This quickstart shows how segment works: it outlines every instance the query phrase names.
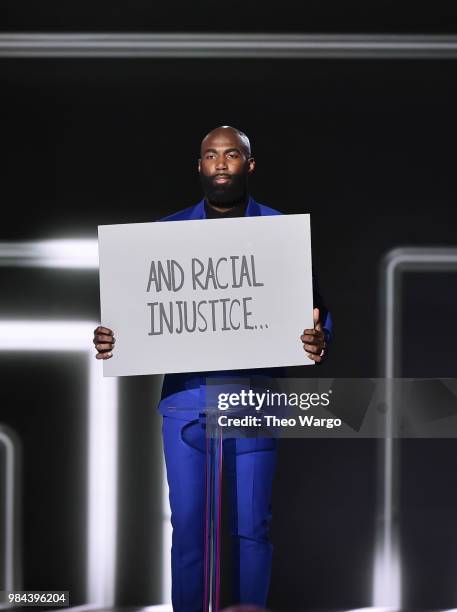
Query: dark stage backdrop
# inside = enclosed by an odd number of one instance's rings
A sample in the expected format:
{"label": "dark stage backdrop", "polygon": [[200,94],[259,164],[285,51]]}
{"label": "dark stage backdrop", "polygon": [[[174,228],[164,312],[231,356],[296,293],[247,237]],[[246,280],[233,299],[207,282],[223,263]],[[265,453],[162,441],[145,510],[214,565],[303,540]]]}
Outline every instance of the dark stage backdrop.
{"label": "dark stage backdrop", "polygon": [[43,0],[39,4],[28,0],[3,0],[1,8],[6,19],[0,20],[0,30],[57,32],[79,31],[102,31],[117,32],[121,31],[226,32],[356,32],[372,32],[431,33],[456,32],[457,10],[453,0],[436,0],[432,2],[405,0],[373,0],[367,4],[352,0],[345,1],[329,0],[325,3],[318,0],[310,0],[304,4],[301,0],[283,0],[280,5],[273,2],[258,3],[234,0],[229,4],[216,6],[209,0],[197,0],[191,3],[150,2],[146,0],[130,0],[127,6],[122,0],[99,0],[95,3],[88,0],[76,2],[60,2],[56,0]]}
{"label": "dark stage backdrop", "polygon": [[[216,125],[232,124],[249,134],[258,165],[251,192],[261,202],[288,213],[312,213],[313,259],[324,293],[335,319],[336,338],[327,363],[318,369],[321,376],[366,377],[378,375],[378,332],[379,264],[384,253],[397,246],[455,246],[456,207],[455,160],[457,90],[456,63],[451,61],[76,60],[0,60],[3,119],[2,138],[8,161],[2,181],[2,241],[66,237],[96,237],[96,225],[150,221],[195,203],[201,196],[195,167],[201,137]],[[362,607],[370,604],[375,521],[376,472],[376,442],[371,440],[289,441],[282,446],[275,489],[273,530],[275,553],[270,604],[273,609]],[[456,329],[438,308],[433,331],[423,328],[423,315],[410,298],[407,313],[408,338],[415,345],[407,375],[454,376]],[[78,312],[97,313],[98,296],[95,285],[82,285],[77,278],[72,286],[65,285],[66,299],[50,301],[57,314],[64,318],[74,307]],[[447,530],[454,530],[457,489],[447,478],[448,495],[439,502],[433,521],[446,517]],[[28,276],[27,291],[45,304],[39,278]],[[119,594],[120,604],[133,601],[127,585]],[[450,585],[441,605],[455,607]],[[414,292],[419,302],[429,291],[428,285]],[[292,376],[308,376],[309,369],[293,368]],[[5,291],[6,313],[15,308]],[[40,578],[29,569],[29,585]],[[26,556],[35,542],[28,540],[25,545]],[[18,284],[18,277],[5,281]],[[432,562],[427,572],[436,572]]]}

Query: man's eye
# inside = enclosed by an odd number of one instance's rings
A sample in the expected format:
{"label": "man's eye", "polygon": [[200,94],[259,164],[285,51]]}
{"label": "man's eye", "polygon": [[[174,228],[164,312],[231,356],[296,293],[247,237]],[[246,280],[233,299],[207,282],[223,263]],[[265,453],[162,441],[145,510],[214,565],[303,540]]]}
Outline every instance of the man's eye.
{"label": "man's eye", "polygon": [[229,152],[228,157],[235,158],[237,157],[236,153],[230,153]]}

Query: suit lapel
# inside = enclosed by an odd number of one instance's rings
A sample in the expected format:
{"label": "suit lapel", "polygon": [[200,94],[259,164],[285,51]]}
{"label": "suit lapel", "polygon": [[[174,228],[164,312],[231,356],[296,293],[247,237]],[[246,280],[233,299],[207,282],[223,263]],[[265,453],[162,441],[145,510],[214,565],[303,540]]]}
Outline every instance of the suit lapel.
{"label": "suit lapel", "polygon": [[193,220],[206,219],[206,213],[204,203],[204,199],[203,199],[193,207],[190,213],[188,218],[189,220]]}
{"label": "suit lapel", "polygon": [[249,195],[248,204],[246,210],[245,216],[261,216],[262,214],[259,204],[250,196]]}

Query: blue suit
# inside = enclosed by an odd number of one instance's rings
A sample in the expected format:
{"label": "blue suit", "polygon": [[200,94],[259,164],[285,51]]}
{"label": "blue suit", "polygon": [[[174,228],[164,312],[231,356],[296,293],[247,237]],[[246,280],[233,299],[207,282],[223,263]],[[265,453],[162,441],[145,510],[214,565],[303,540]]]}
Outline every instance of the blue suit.
{"label": "blue suit", "polygon": [[[163,417],[163,442],[170,495],[171,519],[173,528],[172,547],[172,600],[174,612],[200,612],[203,603],[204,563],[205,471],[205,432],[201,416],[205,408],[206,378],[227,376],[248,378],[256,375],[278,377],[285,375],[280,367],[258,370],[179,374],[167,374],[164,379],[159,409]],[[277,440],[269,438],[234,438],[223,440],[223,454],[229,492],[229,515],[233,554],[233,603],[266,605],[271,570],[272,548],[269,538],[272,485],[276,460]],[[197,204],[160,221],[172,221],[206,219],[204,199]],[[282,213],[259,203],[249,197],[245,216],[268,216]],[[321,308],[321,318],[328,340],[332,332],[332,320],[314,286],[314,305]]]}

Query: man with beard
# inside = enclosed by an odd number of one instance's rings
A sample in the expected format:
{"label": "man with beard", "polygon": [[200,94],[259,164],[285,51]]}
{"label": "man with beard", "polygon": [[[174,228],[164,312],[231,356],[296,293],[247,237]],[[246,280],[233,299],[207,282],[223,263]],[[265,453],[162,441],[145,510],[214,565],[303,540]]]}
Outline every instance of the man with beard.
{"label": "man with beard", "polygon": [[[205,457],[205,431],[203,427],[207,378],[229,376],[218,372],[203,373],[169,374],[165,376],[159,409],[163,417],[163,438],[173,526],[172,549],[172,601],[174,612],[196,612],[202,609],[204,578]],[[272,546],[269,540],[272,484],[276,458],[276,438],[227,438],[223,442],[224,459],[230,496],[230,520],[233,550],[234,603],[265,606],[271,573]],[[222,219],[231,217],[276,215],[280,212],[256,202],[248,193],[248,179],[255,169],[248,136],[233,127],[223,126],[212,130],[202,141],[198,168],[205,197],[196,205],[165,218],[163,221]],[[331,319],[316,288],[314,278],[314,329],[307,329],[296,339],[301,341],[308,358],[318,363],[323,360],[332,329]],[[115,341],[112,330],[99,326],[94,333],[94,343],[98,352],[96,359],[110,359]],[[277,368],[243,371],[234,371],[230,375],[236,378],[276,377],[282,374]]]}

